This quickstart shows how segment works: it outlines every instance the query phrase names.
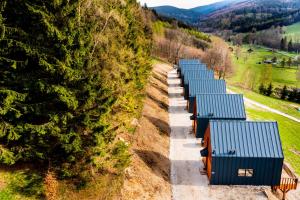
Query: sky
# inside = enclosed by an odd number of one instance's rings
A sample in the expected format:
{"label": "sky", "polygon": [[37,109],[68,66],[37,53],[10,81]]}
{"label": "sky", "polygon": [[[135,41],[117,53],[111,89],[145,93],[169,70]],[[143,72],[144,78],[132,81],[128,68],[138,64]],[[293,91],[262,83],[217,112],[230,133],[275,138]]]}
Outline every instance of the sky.
{"label": "sky", "polygon": [[187,9],[209,4],[221,1],[222,0],[137,0],[141,2],[141,5],[144,5],[146,2],[148,7],[152,7],[166,5],[174,6],[180,8],[185,8]]}

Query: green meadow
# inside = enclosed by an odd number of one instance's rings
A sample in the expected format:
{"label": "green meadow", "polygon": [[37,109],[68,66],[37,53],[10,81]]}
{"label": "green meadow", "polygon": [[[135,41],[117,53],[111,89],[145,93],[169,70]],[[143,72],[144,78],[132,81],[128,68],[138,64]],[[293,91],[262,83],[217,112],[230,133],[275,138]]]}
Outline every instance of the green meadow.
{"label": "green meadow", "polygon": [[299,132],[300,128],[300,123],[294,121],[282,116],[270,112],[257,109],[253,108],[247,108],[247,113],[248,117],[252,120],[261,120],[265,121],[269,120],[278,122],[281,140],[282,141],[282,145],[285,157],[285,161],[289,163],[297,174],[300,175],[300,136]]}
{"label": "green meadow", "polygon": [[284,27],[285,35],[288,39],[288,40],[292,40],[294,42],[300,42],[300,22],[293,24],[289,26]]}
{"label": "green meadow", "polygon": [[[233,69],[233,73],[227,80],[230,84],[236,86],[247,89],[258,91],[258,88],[261,83],[268,85],[271,83],[276,87],[282,87],[285,85],[293,87],[297,86],[299,87],[300,85],[296,78],[296,74],[298,70],[298,67],[293,65],[289,66],[286,63],[285,67],[282,67],[281,62],[284,58],[287,62],[291,58],[293,59],[296,55],[296,54],[284,52],[274,52],[270,50],[263,47],[255,46],[251,46],[246,45],[242,46],[239,54],[239,58],[237,59],[235,51],[232,54]],[[264,61],[266,60],[270,60],[275,57],[277,58],[277,64],[265,64]],[[251,48],[254,52],[249,53],[248,50]]]}

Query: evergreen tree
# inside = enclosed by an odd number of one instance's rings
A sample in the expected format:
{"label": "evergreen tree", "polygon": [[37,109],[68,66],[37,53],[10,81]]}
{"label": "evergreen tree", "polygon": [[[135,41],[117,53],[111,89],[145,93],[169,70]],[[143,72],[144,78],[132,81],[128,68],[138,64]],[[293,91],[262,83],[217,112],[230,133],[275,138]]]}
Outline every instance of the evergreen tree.
{"label": "evergreen tree", "polygon": [[272,59],[272,62],[275,63],[277,62],[277,57],[275,55]]}
{"label": "evergreen tree", "polygon": [[281,50],[286,50],[287,44],[287,38],[285,37],[286,38],[282,38],[280,45]]}
{"label": "evergreen tree", "polygon": [[284,57],[281,62],[281,66],[284,68],[286,64],[286,59]]}
{"label": "evergreen tree", "polygon": [[73,162],[84,155],[88,147],[94,144],[97,137],[102,135],[106,125],[101,122],[101,113],[106,112],[102,105],[106,102],[101,100],[101,91],[99,75],[95,73],[89,55],[92,49],[92,40],[91,31],[94,26],[87,26],[80,22],[81,17],[77,10],[80,5],[80,0],[71,1],[40,1],[22,2],[15,0],[9,0],[2,13],[5,19],[4,23],[8,27],[3,40],[1,40],[1,64],[1,75],[0,103],[2,108],[0,114],[2,131],[1,135],[2,151],[8,152],[2,155],[2,160],[7,164],[12,164],[18,161],[38,160],[62,163],[66,161]]}
{"label": "evergreen tree", "polygon": [[287,64],[290,68],[293,62],[291,57],[290,56],[287,62]]}
{"label": "evergreen tree", "polygon": [[148,61],[151,48],[151,35],[146,35],[146,27],[138,10],[140,6],[134,1],[128,1],[124,4],[108,1],[95,0],[87,4],[80,0],[69,1],[65,0],[26,1],[10,0],[5,2],[1,1],[0,25],[1,29],[0,54],[0,162],[8,165],[24,161],[39,161],[43,163],[50,162],[59,169],[63,168],[72,169],[76,164],[83,168],[85,163],[91,164],[101,170],[106,168],[120,170],[128,165],[129,157],[126,143],[116,140],[116,130],[123,125],[114,122],[122,111],[125,116],[136,112],[137,104],[151,68]]}
{"label": "evergreen tree", "polygon": [[261,94],[265,94],[265,87],[263,83],[261,83],[259,87],[259,93]]}
{"label": "evergreen tree", "polygon": [[293,51],[294,50],[292,40],[290,40],[288,44],[288,51]]}
{"label": "evergreen tree", "polygon": [[287,86],[285,84],[281,92],[280,98],[283,100],[285,100],[288,94]]}
{"label": "evergreen tree", "polygon": [[273,86],[271,82],[265,92],[266,97],[267,96],[271,96],[273,92]]}

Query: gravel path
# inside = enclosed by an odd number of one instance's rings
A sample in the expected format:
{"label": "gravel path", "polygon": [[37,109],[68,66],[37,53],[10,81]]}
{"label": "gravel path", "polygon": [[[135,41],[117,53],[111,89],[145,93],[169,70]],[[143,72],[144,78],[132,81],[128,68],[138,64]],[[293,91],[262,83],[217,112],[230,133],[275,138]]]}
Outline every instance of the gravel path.
{"label": "gravel path", "polygon": [[202,169],[203,165],[200,161],[200,147],[197,143],[196,138],[191,134],[192,128],[192,123],[189,118],[190,114],[185,110],[186,102],[182,95],[183,89],[179,85],[180,81],[177,77],[177,75],[175,71],[170,72],[168,77],[169,89],[169,117],[171,129],[170,149],[171,171],[171,178],[173,195],[173,199],[180,200],[197,199],[204,194],[200,191],[200,186],[208,186],[208,181],[207,177],[200,174],[198,169]]}
{"label": "gravel path", "polygon": [[191,132],[192,130],[192,123],[189,118],[190,114],[186,111],[186,102],[183,98],[182,94],[183,90],[179,85],[180,81],[176,74],[176,70],[172,70],[168,75],[169,93],[169,118],[171,130],[170,143],[170,149],[171,173],[172,195],[172,200],[240,200],[238,199],[245,200],[256,199],[254,200],[266,199],[263,193],[264,187],[238,186],[209,186],[207,175],[201,175],[199,171],[203,169],[203,164],[200,160],[200,152],[201,148],[199,143]]}

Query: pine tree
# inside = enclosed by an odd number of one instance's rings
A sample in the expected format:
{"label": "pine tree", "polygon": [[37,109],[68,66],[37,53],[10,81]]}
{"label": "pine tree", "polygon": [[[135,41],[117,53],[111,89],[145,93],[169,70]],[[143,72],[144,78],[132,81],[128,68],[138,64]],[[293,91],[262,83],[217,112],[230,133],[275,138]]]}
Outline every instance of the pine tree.
{"label": "pine tree", "polygon": [[280,98],[283,100],[285,100],[288,94],[287,86],[285,84],[281,92]]}
{"label": "pine tree", "polygon": [[[127,114],[136,112],[137,106],[136,102],[146,82],[150,69],[149,58],[151,47],[150,33],[146,34],[146,28],[138,11],[138,4],[134,1],[129,1],[125,4],[121,4],[111,1],[92,1],[93,5],[87,4],[80,0],[69,1],[65,0],[25,1],[10,0],[5,2],[1,0],[0,25],[0,127],[0,162],[8,165],[24,161],[38,161],[44,163],[50,162],[59,168],[66,166],[71,169],[76,163],[84,163],[89,162],[102,171],[105,165],[111,168],[121,169],[129,164],[129,156],[126,143],[117,140],[115,131],[120,125],[113,124],[111,120],[116,119],[119,111]],[[99,15],[99,5],[102,9]]]}
{"label": "pine tree", "polygon": [[288,44],[288,51],[293,51],[294,50],[292,40],[290,40]]}
{"label": "pine tree", "polygon": [[265,92],[266,97],[267,96],[271,96],[273,92],[273,86],[271,82]]}
{"label": "pine tree", "polygon": [[[81,26],[78,10],[81,1],[44,1],[38,2],[34,1],[26,3],[15,0],[7,1],[7,3],[2,13],[5,19],[4,23],[8,27],[3,40],[1,40],[1,78],[0,103],[2,108],[0,114],[2,132],[1,137],[2,148],[6,150],[11,161],[6,164],[12,164],[18,161],[37,160],[64,161],[73,162],[85,154],[86,148],[93,144],[95,136],[105,129],[105,125],[101,123],[99,114],[106,111],[100,105],[104,103],[100,99],[101,89],[99,85],[100,80],[98,74],[93,72],[92,64],[88,58],[92,48],[91,26]],[[93,131],[96,135],[90,135]]]}
{"label": "pine tree", "polygon": [[259,93],[261,94],[265,94],[265,87],[262,82],[259,87]]}
{"label": "pine tree", "polygon": [[283,37],[285,38],[282,38],[280,45],[280,49],[285,51],[286,49],[287,51],[288,46],[287,37]]}
{"label": "pine tree", "polygon": [[287,64],[290,68],[293,62],[291,57],[290,56],[287,62]]}
{"label": "pine tree", "polygon": [[286,64],[286,59],[284,57],[281,62],[281,66],[284,68]]}

